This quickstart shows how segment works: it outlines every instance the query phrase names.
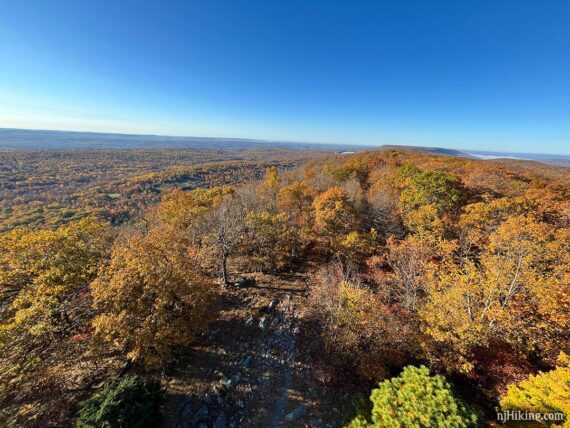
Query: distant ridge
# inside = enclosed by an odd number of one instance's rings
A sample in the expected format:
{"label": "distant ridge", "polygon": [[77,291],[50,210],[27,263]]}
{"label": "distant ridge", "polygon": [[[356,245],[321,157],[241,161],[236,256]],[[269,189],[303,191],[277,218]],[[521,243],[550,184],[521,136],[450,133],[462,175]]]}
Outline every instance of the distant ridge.
{"label": "distant ridge", "polygon": [[362,151],[371,148],[366,146],[343,144],[335,144],[294,142],[236,138],[149,135],[88,132],[0,128],[0,151],[62,150],[103,149],[196,149],[225,150],[267,148],[340,152],[345,151]]}
{"label": "distant ridge", "polygon": [[478,150],[459,150],[436,147],[396,145],[384,145],[376,146],[352,144],[336,144],[295,142],[237,138],[149,135],[48,130],[15,129],[10,128],[0,128],[0,152],[50,150],[139,149],[177,149],[222,150],[278,149],[293,150],[306,150],[347,154],[357,152],[375,150],[405,150],[449,156],[483,160],[494,159],[532,160],[547,164],[566,167],[570,167],[570,155],[565,155],[491,152]]}
{"label": "distant ridge", "polygon": [[383,145],[378,148],[380,150],[407,150],[423,152],[457,157],[462,157],[475,158],[475,157],[467,153],[458,150],[450,149],[435,147],[411,146],[399,145]]}

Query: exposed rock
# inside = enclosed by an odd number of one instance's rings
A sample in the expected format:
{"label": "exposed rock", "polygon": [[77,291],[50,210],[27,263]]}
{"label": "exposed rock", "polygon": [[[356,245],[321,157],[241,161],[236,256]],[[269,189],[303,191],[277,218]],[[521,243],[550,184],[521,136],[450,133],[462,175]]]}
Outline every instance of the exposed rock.
{"label": "exposed rock", "polygon": [[241,373],[238,372],[235,376],[231,378],[228,384],[228,387],[232,388],[238,384],[242,377]]}
{"label": "exposed rock", "polygon": [[269,324],[269,319],[265,317],[262,317],[259,322],[259,327],[264,330],[268,328]]}
{"label": "exposed rock", "polygon": [[234,283],[234,285],[241,288],[248,287],[252,287],[256,285],[256,281],[255,278],[250,278],[238,277]]}
{"label": "exposed rock", "polygon": [[291,412],[286,415],[285,419],[290,422],[294,422],[300,418],[304,415],[306,411],[306,406],[304,405],[300,405],[302,406],[299,406]]}
{"label": "exposed rock", "polygon": [[223,376],[219,383],[228,388],[232,388],[236,386],[238,384],[242,377],[241,373],[238,372],[236,375],[231,378],[224,376]]}
{"label": "exposed rock", "polygon": [[221,385],[228,387],[230,382],[230,379],[228,377],[224,376],[219,381]]}

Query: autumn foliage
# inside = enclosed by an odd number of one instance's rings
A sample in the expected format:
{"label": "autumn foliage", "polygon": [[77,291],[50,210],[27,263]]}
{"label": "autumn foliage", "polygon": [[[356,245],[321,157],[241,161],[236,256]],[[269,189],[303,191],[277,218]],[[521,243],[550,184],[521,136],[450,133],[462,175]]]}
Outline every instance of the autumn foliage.
{"label": "autumn foliage", "polygon": [[[242,163],[256,180],[246,182],[236,163],[223,163],[215,176],[211,164],[173,171],[170,178],[154,172],[122,187],[136,186],[132,201],[108,196],[103,207],[70,218],[31,220],[26,213],[26,228],[10,227],[12,219],[1,222],[6,230],[0,238],[0,400],[21,409],[38,401],[31,385],[62,384],[67,371],[92,373],[101,361],[130,360],[141,371],[153,371],[208,328],[220,287],[231,287],[239,272],[300,273],[307,276],[309,301],[306,316],[316,330],[311,332],[323,346],[318,356],[363,380],[378,382],[410,364],[428,364],[435,376],[423,369],[407,369],[400,380],[407,386],[426,381],[440,388],[449,413],[433,415],[435,421],[464,421],[453,426],[471,426],[476,418],[453,394],[441,375],[463,380],[492,403],[500,399],[505,408],[541,408],[545,395],[561,393],[564,401],[565,368],[556,358],[570,349],[570,222],[568,169],[514,161],[485,161],[389,150],[316,159],[295,170],[290,162]],[[379,408],[396,392],[387,380],[373,400]],[[492,361],[507,356],[511,376],[497,377]],[[422,406],[412,395],[401,398],[412,413],[427,414]],[[377,414],[377,420],[363,415],[362,426],[394,426]],[[188,190],[196,176],[212,185]],[[512,387],[506,384],[541,370],[540,374]],[[83,356],[80,370],[68,358],[71,353]],[[121,228],[112,227],[100,217],[124,224]],[[129,215],[110,215],[109,210],[124,210]],[[88,390],[86,375],[76,382]],[[141,200],[156,204],[146,207]]]}

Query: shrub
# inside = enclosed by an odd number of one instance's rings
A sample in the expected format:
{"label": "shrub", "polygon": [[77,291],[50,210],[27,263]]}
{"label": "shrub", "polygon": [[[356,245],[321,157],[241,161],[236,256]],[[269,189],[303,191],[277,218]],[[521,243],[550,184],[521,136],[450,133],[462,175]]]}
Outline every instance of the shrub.
{"label": "shrub", "polygon": [[343,267],[339,265],[328,265],[316,272],[312,278],[312,285],[309,297],[311,316],[318,321],[322,329],[322,335],[325,349],[337,364],[355,369],[358,375],[367,379],[376,380],[383,378],[387,368],[394,366],[401,367],[414,352],[415,332],[407,314],[398,308],[384,304],[375,292],[361,283],[358,276],[343,272]]}
{"label": "shrub", "polygon": [[161,395],[159,382],[139,379],[134,377],[126,377],[118,381],[110,382],[98,393],[83,403],[82,407],[78,414],[77,423],[77,428],[119,428],[123,427],[136,428],[154,427],[158,420]]}
{"label": "shrub", "polygon": [[424,366],[417,367],[407,366],[400,376],[379,383],[379,387],[373,390],[370,399],[372,403],[372,411],[369,417],[361,413],[348,425],[349,428],[382,427],[452,427],[456,428],[465,427],[472,427],[480,425],[480,418],[477,411],[466,404],[454,395],[449,384],[443,376],[439,375],[430,376],[429,369]]}
{"label": "shrub", "polygon": [[559,426],[570,427],[570,358],[562,352],[559,358],[560,366],[549,372],[545,373],[541,372],[537,375],[532,375],[527,379],[513,385],[509,385],[506,395],[502,398],[500,402],[502,410],[519,410],[525,412],[539,413],[556,412],[560,412],[564,414],[565,422]]}

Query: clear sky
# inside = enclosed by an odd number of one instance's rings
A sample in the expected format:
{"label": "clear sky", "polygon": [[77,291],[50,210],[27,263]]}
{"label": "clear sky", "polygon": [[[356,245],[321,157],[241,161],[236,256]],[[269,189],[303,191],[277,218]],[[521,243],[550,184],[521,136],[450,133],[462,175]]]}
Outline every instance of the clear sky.
{"label": "clear sky", "polygon": [[180,1],[2,0],[0,4],[0,127],[8,127],[236,137],[337,143],[434,145],[453,148],[570,154],[570,0],[425,0],[357,1],[277,0],[243,1],[191,0]]}

